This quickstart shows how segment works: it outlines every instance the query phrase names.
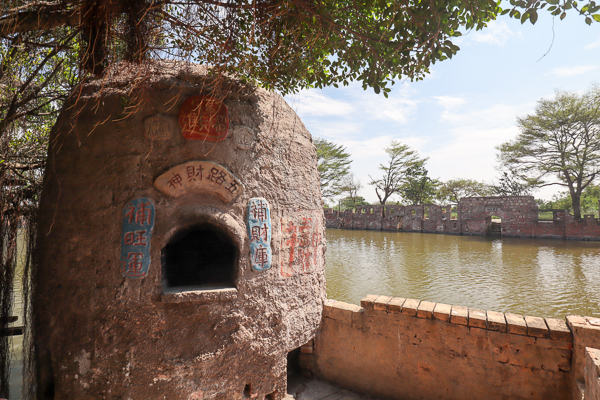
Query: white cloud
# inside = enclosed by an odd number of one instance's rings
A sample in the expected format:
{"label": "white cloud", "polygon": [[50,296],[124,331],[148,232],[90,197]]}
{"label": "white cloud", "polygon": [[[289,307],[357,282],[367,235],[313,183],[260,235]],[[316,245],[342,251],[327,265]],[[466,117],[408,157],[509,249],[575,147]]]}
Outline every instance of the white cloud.
{"label": "white cloud", "polygon": [[329,121],[321,119],[317,120],[309,119],[303,119],[306,126],[310,126],[310,132],[313,137],[325,138],[337,142],[341,142],[352,136],[358,135],[364,131],[364,126],[362,123],[354,121],[350,119],[338,120],[333,120]]}
{"label": "white cloud", "polygon": [[361,93],[352,98],[352,102],[356,105],[358,110],[365,113],[368,118],[372,120],[396,122],[402,124],[406,124],[416,112],[419,101],[413,99],[414,92],[409,89],[408,85],[402,85],[393,88],[387,99],[382,94],[375,94],[371,88],[366,91],[358,92],[354,89],[353,93]]}
{"label": "white cloud", "polygon": [[430,175],[445,180],[456,178],[465,178],[481,180],[491,182],[498,174],[495,168],[497,151],[495,147],[502,143],[512,139],[519,133],[515,123],[517,115],[531,112],[534,108],[534,103],[512,105],[504,104],[494,104],[481,109],[470,107],[465,107],[459,111],[452,111],[446,108],[442,113],[442,118],[450,124],[447,131],[447,141],[442,146],[426,152],[423,154],[430,157],[428,164]]}
{"label": "white cloud", "polygon": [[559,68],[556,68],[551,71],[550,74],[556,77],[562,78],[575,76],[582,75],[595,70],[599,67],[595,65],[580,65],[576,66]]}
{"label": "white cloud", "polygon": [[447,109],[453,109],[460,106],[464,105],[467,101],[465,99],[461,97],[449,96],[436,96],[438,97],[434,97],[441,106]]}
{"label": "white cloud", "polygon": [[333,99],[314,90],[306,90],[289,97],[288,100],[290,104],[296,111],[299,115],[306,116],[342,116],[350,114],[354,111],[354,107],[350,103],[343,101]]}
{"label": "white cloud", "polygon": [[[385,120],[402,124],[406,124],[415,113],[419,102],[411,98],[413,94],[408,85],[404,86],[400,85],[395,87],[387,99],[381,94],[375,94],[372,89],[362,90],[358,83],[352,82],[349,87],[343,87],[335,91],[344,100],[339,100],[325,94],[328,91],[306,90],[286,98],[290,105],[304,121],[314,117],[344,117],[348,120],[353,120],[361,123],[367,120],[374,120],[378,121]],[[322,136],[339,136],[334,133],[327,134],[323,132]],[[335,131],[340,131],[335,127],[329,127]]]}
{"label": "white cloud", "polygon": [[471,33],[471,40],[475,42],[500,46],[504,46],[510,39],[517,37],[522,37],[521,32],[513,32],[504,21],[491,21],[485,29]]}
{"label": "white cloud", "polygon": [[588,50],[600,48],[600,36],[597,40],[583,47],[583,49]]}

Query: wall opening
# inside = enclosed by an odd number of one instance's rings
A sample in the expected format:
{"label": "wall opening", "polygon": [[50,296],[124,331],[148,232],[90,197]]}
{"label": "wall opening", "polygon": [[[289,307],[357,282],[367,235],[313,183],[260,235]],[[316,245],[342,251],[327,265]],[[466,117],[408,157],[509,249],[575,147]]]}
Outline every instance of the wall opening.
{"label": "wall opening", "polygon": [[174,236],[162,252],[163,276],[163,289],[167,292],[174,292],[194,290],[205,290],[235,287],[235,274],[239,251],[228,235],[218,228],[210,224],[203,224],[193,228],[185,230]]}

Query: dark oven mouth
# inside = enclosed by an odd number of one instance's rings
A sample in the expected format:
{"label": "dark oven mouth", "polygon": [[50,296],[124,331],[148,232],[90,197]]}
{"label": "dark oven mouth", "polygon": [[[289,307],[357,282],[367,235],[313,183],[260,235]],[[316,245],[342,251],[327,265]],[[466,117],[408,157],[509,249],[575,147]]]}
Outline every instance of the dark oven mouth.
{"label": "dark oven mouth", "polygon": [[238,262],[239,250],[229,235],[219,227],[208,223],[204,223],[178,232],[161,251],[163,292],[167,293],[235,288],[236,272],[236,266]]}

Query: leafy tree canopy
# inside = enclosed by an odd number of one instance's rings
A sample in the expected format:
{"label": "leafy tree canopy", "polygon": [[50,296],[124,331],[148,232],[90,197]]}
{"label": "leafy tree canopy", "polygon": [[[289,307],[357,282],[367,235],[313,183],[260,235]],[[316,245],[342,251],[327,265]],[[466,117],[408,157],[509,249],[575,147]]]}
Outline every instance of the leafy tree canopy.
{"label": "leafy tree canopy", "polygon": [[321,193],[323,198],[327,199],[331,199],[347,190],[347,176],[348,176],[351,162],[350,155],[342,145],[338,145],[332,142],[317,137],[314,141],[317,151],[318,168],[320,175]]}
{"label": "leafy tree canopy", "polygon": [[[586,187],[582,193],[580,202],[582,214],[593,214],[598,218],[599,209],[600,189],[599,185],[591,184]],[[554,195],[550,201],[540,201],[538,205],[539,209],[563,209],[573,213],[572,200],[569,192],[565,191]]]}
{"label": "leafy tree canopy", "polygon": [[412,171],[423,166],[427,159],[421,159],[416,151],[411,149],[410,147],[397,141],[392,141],[390,145],[385,150],[389,158],[387,162],[380,164],[379,168],[382,172],[382,178],[376,179],[369,176],[371,180],[369,184],[374,186],[378,198],[381,205],[385,205],[390,197],[401,190],[401,186],[405,183],[407,178]]}
{"label": "leafy tree canopy", "polygon": [[352,196],[348,196],[343,198],[340,202],[340,206],[342,211],[350,209],[355,209],[357,206],[368,205],[370,204],[361,196],[351,197]]}
{"label": "leafy tree canopy", "polygon": [[437,193],[439,184],[438,180],[429,178],[427,168],[426,170],[423,164],[410,167],[407,171],[406,177],[399,191],[401,197],[412,205],[428,204],[433,203]]}
{"label": "leafy tree canopy", "polygon": [[600,87],[594,86],[587,93],[581,94],[557,91],[555,98],[547,100],[543,99],[538,102],[534,114],[518,118],[519,134],[515,140],[505,143],[498,147],[500,152],[499,157],[502,166],[515,173],[515,177],[535,187],[541,187],[551,185],[559,185],[567,187],[572,200],[572,206],[576,219],[581,217],[580,200],[582,191],[597,178],[600,171]]}
{"label": "leafy tree canopy", "polygon": [[468,197],[490,196],[494,194],[493,188],[484,182],[468,179],[453,179],[446,182],[441,183],[438,189],[437,197],[440,202],[444,204],[451,203],[458,203],[461,198]]}
{"label": "leafy tree canopy", "polygon": [[549,6],[550,13],[564,17],[566,10],[573,9],[586,17],[586,22],[600,21],[599,8],[593,0],[581,5],[572,0],[510,0],[512,9],[502,10],[497,0],[474,0],[469,2],[452,0],[411,1],[389,0],[339,0],[333,1],[299,0],[61,0],[53,1],[5,0],[0,7],[0,37],[9,42],[26,40],[32,32],[46,33],[48,38],[38,45],[49,47],[61,46],[63,51],[77,54],[81,70],[100,76],[112,65],[121,61],[139,63],[146,60],[167,59],[185,60],[214,66],[216,71],[233,73],[248,80],[285,93],[311,86],[345,85],[355,79],[387,96],[390,85],[400,78],[422,79],[433,63],[452,57],[460,49],[451,41],[465,30],[480,29],[502,12],[525,21],[536,22],[538,10]]}

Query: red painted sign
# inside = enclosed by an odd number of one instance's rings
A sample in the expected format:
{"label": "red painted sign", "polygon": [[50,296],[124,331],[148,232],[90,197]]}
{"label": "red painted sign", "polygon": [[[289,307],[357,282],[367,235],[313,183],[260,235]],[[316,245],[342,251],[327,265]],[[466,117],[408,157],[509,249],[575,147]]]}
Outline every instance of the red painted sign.
{"label": "red painted sign", "polygon": [[229,122],[228,111],[226,105],[209,96],[193,96],[186,99],[181,108],[179,114],[179,123],[182,130],[182,134],[185,139],[216,142],[224,140],[227,135],[229,127]]}

